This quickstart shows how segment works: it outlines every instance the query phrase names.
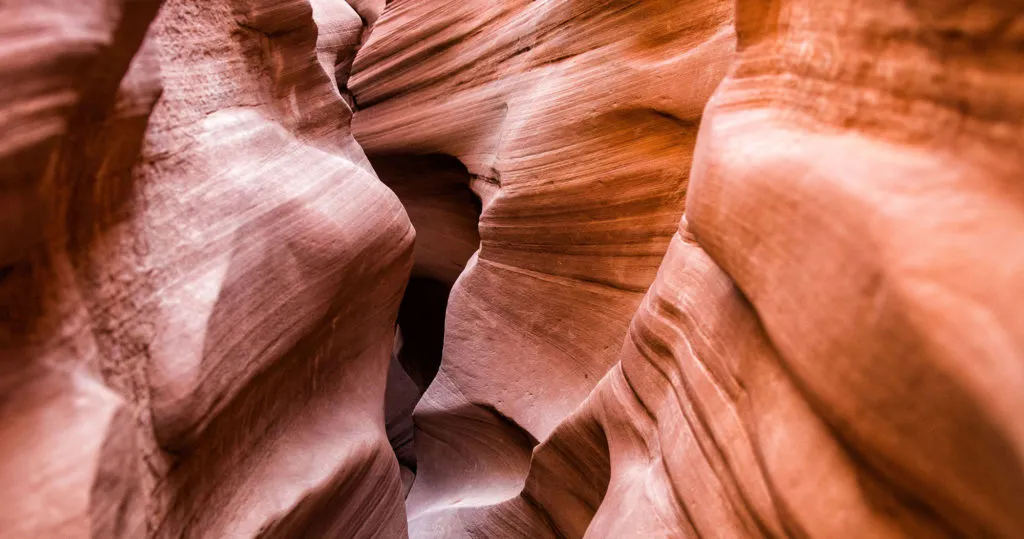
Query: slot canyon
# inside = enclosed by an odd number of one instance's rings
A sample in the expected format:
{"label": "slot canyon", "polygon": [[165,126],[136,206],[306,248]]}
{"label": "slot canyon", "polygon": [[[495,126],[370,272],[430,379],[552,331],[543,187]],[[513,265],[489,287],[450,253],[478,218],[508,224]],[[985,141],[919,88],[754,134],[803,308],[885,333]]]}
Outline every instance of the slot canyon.
{"label": "slot canyon", "polygon": [[1024,0],[0,0],[0,539],[443,538],[1024,538]]}

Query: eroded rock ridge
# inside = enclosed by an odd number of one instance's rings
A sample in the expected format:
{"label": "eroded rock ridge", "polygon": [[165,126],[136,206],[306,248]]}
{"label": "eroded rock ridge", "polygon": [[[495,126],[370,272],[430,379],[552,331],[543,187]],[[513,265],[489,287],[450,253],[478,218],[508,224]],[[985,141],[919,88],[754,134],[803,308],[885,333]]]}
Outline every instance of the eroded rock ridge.
{"label": "eroded rock ridge", "polygon": [[1021,537],[1024,530],[1024,224],[1024,5],[1016,0],[218,0],[49,0],[0,5],[0,497],[0,538],[447,537]]}

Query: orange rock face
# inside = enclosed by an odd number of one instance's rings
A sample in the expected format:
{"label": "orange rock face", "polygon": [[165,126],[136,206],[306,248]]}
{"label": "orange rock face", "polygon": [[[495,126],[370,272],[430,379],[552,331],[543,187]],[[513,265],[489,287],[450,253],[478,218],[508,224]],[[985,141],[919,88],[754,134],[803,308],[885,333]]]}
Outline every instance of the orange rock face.
{"label": "orange rock face", "polygon": [[1021,537],[1024,525],[1024,299],[1024,5],[1016,1],[884,0],[209,0],[47,0],[0,7],[0,538],[440,537]]}
{"label": "orange rock face", "polygon": [[[360,109],[354,121],[355,135],[372,159],[401,160],[401,152],[448,154],[465,163],[472,187],[482,201],[479,250],[453,286],[445,320],[443,357],[438,374],[415,410],[417,474],[407,501],[412,535],[515,534],[479,516],[485,508],[515,497],[523,489],[533,449],[578,407],[616,360],[630,320],[652,280],[681,214],[697,127],[704,104],[726,70],[734,45],[731,3],[707,2],[698,13],[685,3],[646,2],[610,7],[597,2],[405,2],[391,3],[358,56],[349,85]],[[587,523],[579,521],[571,528],[581,535]],[[543,533],[532,522],[527,537]]]}

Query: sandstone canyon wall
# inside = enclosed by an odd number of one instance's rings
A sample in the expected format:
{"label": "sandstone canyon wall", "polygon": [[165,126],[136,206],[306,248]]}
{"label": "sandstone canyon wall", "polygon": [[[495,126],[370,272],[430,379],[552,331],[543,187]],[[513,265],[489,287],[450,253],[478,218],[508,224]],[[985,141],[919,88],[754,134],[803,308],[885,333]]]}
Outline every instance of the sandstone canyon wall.
{"label": "sandstone canyon wall", "polygon": [[23,208],[33,199],[39,208],[14,217],[14,240],[41,229],[36,249],[5,249],[4,308],[4,496],[2,534],[11,537],[212,537],[368,535],[402,536],[406,528],[399,471],[384,431],[383,400],[395,318],[412,260],[413,230],[397,198],[379,182],[348,129],[351,109],[335,83],[336,69],[345,77],[374,5],[357,5],[364,16],[344,2],[174,1],[164,2],[89,1],[72,10],[63,1],[5,8],[5,79],[23,83],[5,88],[5,144],[5,206]]}
{"label": "sandstone canyon wall", "polygon": [[0,4],[0,496],[0,537],[1002,537],[1024,536],[1024,264],[1024,5],[1016,0],[329,0],[46,0]]}

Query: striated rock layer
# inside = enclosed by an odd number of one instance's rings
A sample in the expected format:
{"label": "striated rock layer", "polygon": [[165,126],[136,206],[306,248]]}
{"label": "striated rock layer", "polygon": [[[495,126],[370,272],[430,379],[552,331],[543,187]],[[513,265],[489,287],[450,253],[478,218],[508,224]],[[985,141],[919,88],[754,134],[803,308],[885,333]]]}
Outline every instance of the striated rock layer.
{"label": "striated rock layer", "polygon": [[17,211],[4,212],[3,275],[2,472],[6,483],[0,527],[3,537],[196,537],[403,536],[406,528],[399,470],[385,433],[383,400],[397,310],[412,262],[413,230],[397,198],[377,180],[366,157],[349,133],[350,106],[339,89],[367,26],[384,2],[221,0],[203,3],[96,0],[76,3],[40,2],[26,7],[1,6],[4,81],[3,102],[3,206]]}
{"label": "striated rock layer", "polygon": [[[1013,300],[1022,296],[1024,225],[1018,178],[1024,171],[1021,148],[1021,4],[1000,2],[786,1],[692,2],[397,2],[390,4],[355,63],[356,136],[370,155],[414,152],[451,154],[465,163],[483,200],[480,249],[451,292],[440,372],[415,411],[418,473],[407,503],[412,536],[542,537],[783,536],[848,537],[1017,536],[1024,532],[1019,508],[1024,499],[1024,324]],[[735,29],[736,49],[726,77],[708,104],[695,151],[692,136],[705,101],[730,60]],[[645,296],[640,300],[666,247],[665,259]],[[685,203],[687,216],[668,242]]]}
{"label": "striated rock layer", "polygon": [[[138,537],[145,531],[135,424],[132,407],[97,376],[101,353],[68,245],[77,240],[67,238],[84,210],[75,203],[84,194],[93,195],[83,170],[70,162],[95,170],[102,167],[112,172],[132,166],[131,154],[104,158],[87,145],[102,125],[110,126],[109,144],[129,154],[136,150],[156,93],[145,54],[140,55],[130,77],[125,75],[159,4],[145,1],[87,0],[70,5],[57,1],[0,5],[0,240],[0,478],[5,483],[0,498],[0,536],[14,538],[57,537]],[[122,192],[113,189],[96,192],[96,206],[113,207]]]}
{"label": "striated rock layer", "polygon": [[1016,0],[147,0],[0,2],[0,481],[0,538],[303,537],[1019,537],[1024,531],[1024,314],[1024,186],[1024,5]]}
{"label": "striated rock layer", "polygon": [[696,10],[688,3],[397,1],[390,3],[357,58],[349,85],[360,111],[353,122],[356,137],[375,163],[406,162],[410,154],[455,156],[466,166],[470,185],[482,201],[479,248],[454,285],[447,305],[441,366],[415,411],[417,474],[407,501],[412,535],[455,536],[467,534],[530,536],[537,532],[502,527],[478,529],[472,514],[517,495],[524,485],[533,448],[580,404],[615,361],[630,319],[653,277],[683,210],[683,198],[701,109],[726,69],[733,42],[730,2],[710,2]]}

